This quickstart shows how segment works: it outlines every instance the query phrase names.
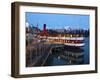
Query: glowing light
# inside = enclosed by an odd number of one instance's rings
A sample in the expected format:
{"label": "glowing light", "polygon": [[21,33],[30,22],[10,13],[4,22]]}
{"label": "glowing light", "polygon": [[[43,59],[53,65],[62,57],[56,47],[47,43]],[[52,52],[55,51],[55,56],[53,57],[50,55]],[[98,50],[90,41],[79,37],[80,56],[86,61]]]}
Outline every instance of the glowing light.
{"label": "glowing light", "polygon": [[72,35],[69,36],[72,37]]}

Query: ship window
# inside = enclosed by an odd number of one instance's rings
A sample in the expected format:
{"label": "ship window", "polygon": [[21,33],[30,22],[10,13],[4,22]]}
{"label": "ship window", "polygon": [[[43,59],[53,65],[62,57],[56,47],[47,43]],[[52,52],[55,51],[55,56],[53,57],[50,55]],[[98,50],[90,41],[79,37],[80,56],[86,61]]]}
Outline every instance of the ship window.
{"label": "ship window", "polygon": [[72,37],[72,35],[69,36]]}

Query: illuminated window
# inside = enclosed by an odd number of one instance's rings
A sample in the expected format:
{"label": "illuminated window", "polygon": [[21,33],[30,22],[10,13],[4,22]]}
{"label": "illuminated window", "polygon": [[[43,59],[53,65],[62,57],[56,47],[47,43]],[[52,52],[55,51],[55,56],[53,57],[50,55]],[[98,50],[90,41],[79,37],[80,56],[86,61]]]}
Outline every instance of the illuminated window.
{"label": "illuminated window", "polygon": [[72,34],[69,36],[72,37]]}

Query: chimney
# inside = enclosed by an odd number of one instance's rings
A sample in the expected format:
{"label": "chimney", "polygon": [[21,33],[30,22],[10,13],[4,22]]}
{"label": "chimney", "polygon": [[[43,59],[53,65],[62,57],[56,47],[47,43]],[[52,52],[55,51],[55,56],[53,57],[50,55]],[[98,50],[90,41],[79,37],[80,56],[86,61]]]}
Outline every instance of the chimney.
{"label": "chimney", "polygon": [[43,32],[46,33],[46,24],[44,24],[43,27]]}

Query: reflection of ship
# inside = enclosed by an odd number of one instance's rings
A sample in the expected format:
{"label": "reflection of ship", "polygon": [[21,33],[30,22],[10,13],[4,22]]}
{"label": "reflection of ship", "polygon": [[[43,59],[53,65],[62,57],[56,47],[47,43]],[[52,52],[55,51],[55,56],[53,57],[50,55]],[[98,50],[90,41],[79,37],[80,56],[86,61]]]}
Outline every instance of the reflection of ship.
{"label": "reflection of ship", "polygon": [[59,47],[59,48],[55,48],[52,50],[53,54],[57,56],[59,60],[60,59],[61,59],[68,62],[66,63],[69,64],[82,64],[84,61],[84,53],[83,55],[84,50],[79,48],[75,49],[72,50],[74,51],[70,50],[73,48],[69,48],[68,50],[68,46],[66,51],[66,48],[61,47],[63,48]]}
{"label": "reflection of ship", "polygon": [[49,42],[54,43],[60,44],[64,44],[68,46],[71,46],[80,47],[84,46],[84,37],[82,35],[78,34],[62,33],[53,33],[55,34],[51,33],[48,33],[46,30],[46,24],[44,24],[43,31],[42,32],[38,34],[39,39]]}

